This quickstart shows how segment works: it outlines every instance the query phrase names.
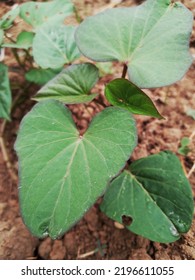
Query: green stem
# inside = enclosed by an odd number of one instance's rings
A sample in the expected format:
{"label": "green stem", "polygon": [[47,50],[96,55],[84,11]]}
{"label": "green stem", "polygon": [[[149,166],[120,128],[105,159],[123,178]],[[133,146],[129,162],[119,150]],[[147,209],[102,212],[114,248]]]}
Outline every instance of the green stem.
{"label": "green stem", "polygon": [[7,122],[8,121],[4,120],[1,126],[0,133],[0,148],[2,153],[3,159],[4,161],[11,178],[12,178],[13,181],[17,181],[17,175],[16,175],[14,167],[11,161],[10,160],[9,155],[5,142],[6,142],[4,138],[4,134]]}
{"label": "green stem", "polygon": [[14,44],[16,44],[16,41],[9,36],[8,37],[7,33],[4,33],[5,37]]}
{"label": "green stem", "polygon": [[33,67],[33,63],[31,53],[30,55],[29,51],[24,49],[23,52],[24,50],[25,54],[24,64],[26,64],[26,60],[28,63],[29,61],[30,67]]}
{"label": "green stem", "polygon": [[76,7],[74,7],[74,11],[77,22],[80,23],[82,22],[82,18],[80,16]]}
{"label": "green stem", "polygon": [[24,64],[22,63],[16,49],[13,48],[12,51],[13,54],[20,67],[25,71],[26,71]]}
{"label": "green stem", "polygon": [[[25,70],[25,68],[22,62],[21,61],[16,49],[14,48],[12,48],[12,52],[14,56],[20,67],[24,70]],[[5,37],[13,43],[16,44],[16,41],[14,40],[5,33]]]}
{"label": "green stem", "polygon": [[28,94],[26,94],[26,92],[32,85],[31,81],[30,83],[27,83],[26,86],[25,86],[21,89],[15,98],[12,103],[11,111],[12,115],[13,113],[18,106],[19,105],[25,101],[25,100],[29,98]]}

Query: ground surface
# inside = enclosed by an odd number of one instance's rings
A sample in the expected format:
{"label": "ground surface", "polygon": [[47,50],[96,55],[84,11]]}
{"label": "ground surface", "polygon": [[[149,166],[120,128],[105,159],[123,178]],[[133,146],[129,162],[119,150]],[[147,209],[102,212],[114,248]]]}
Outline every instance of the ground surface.
{"label": "ground surface", "polygon": [[[17,107],[12,117],[12,122],[6,124],[4,137],[9,154],[11,164],[14,169],[11,173],[6,164],[1,149],[0,152],[0,259],[142,259],[146,260],[155,259],[168,259],[172,260],[183,259],[195,259],[195,219],[190,231],[178,241],[172,244],[162,244],[150,241],[134,234],[107,218],[99,209],[99,201],[92,207],[80,222],[59,240],[52,241],[50,238],[43,240],[39,240],[33,237],[24,226],[20,215],[18,203],[17,180],[17,159],[13,150],[13,146],[20,121],[23,116],[32,106],[33,102],[28,99],[28,101]],[[136,159],[167,149],[177,153],[182,137],[192,137],[195,130],[195,121],[187,113],[189,109],[195,109],[195,101],[194,97],[195,85],[195,62],[184,78],[180,82],[168,87],[146,91],[154,100],[159,110],[166,120],[157,120],[153,118],[140,116],[136,117],[139,136],[139,143],[133,154],[132,159]],[[79,14],[82,18],[98,11],[113,3],[113,1],[106,1],[100,0],[92,1],[88,0],[84,1],[75,0]],[[195,160],[195,136],[191,141],[191,152],[186,156],[180,156],[186,175],[192,174],[189,179],[195,195],[195,174],[190,172]],[[71,108],[74,114],[75,121],[81,130],[85,130],[91,117],[85,112],[83,105]],[[96,89],[101,93],[105,83],[116,77],[120,76],[121,67],[116,65],[114,74],[109,74],[102,78]],[[9,75],[13,83],[18,82],[25,84],[23,78],[16,72]],[[6,62],[11,68],[17,65],[8,52],[6,55]],[[96,114],[101,108],[97,108],[94,103],[91,103],[89,108],[90,114]],[[182,1],[194,12],[195,12],[195,1]],[[33,95],[37,89],[36,85],[28,88],[28,95]],[[195,37],[193,32],[191,43],[191,52],[194,53]],[[0,15],[8,7],[1,2],[0,7]],[[13,97],[15,98],[21,89],[15,87],[13,91]],[[123,1],[122,5],[128,5],[135,4],[134,1]],[[0,121],[0,130],[4,126],[3,121]],[[21,1],[9,1],[12,2],[23,2]]]}

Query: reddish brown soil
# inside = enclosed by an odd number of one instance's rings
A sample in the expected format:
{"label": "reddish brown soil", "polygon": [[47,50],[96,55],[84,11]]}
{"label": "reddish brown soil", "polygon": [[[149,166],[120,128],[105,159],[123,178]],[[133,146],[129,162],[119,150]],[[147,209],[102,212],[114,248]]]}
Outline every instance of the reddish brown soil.
{"label": "reddish brown soil", "polygon": [[[80,222],[76,225],[59,240],[54,241],[49,238],[43,240],[39,240],[31,235],[23,224],[20,213],[18,204],[17,179],[17,159],[13,150],[13,146],[20,121],[24,114],[27,113],[34,103],[28,99],[28,100],[17,107],[12,117],[12,122],[7,123],[4,135],[5,140],[13,170],[10,172],[7,167],[1,149],[0,152],[0,259],[110,259],[136,259],[151,260],[168,259],[172,260],[195,259],[195,219],[194,221],[191,230],[178,241],[171,244],[162,244],[150,241],[134,234],[107,218],[99,209],[99,204],[100,200],[91,208]],[[186,175],[188,175],[195,161],[195,136],[191,141],[190,147],[192,151],[186,156],[179,156],[178,149],[182,136],[191,137],[195,129],[195,122],[191,117],[187,116],[187,111],[191,108],[195,109],[195,101],[193,97],[195,86],[195,64],[193,64],[184,78],[179,82],[171,86],[153,90],[147,90],[147,93],[152,97],[161,113],[167,119],[159,120],[148,117],[136,116],[139,139],[139,143],[132,156],[133,160],[167,149],[177,153],[182,163]],[[79,129],[85,130],[91,117],[103,108],[91,103],[86,111],[83,105],[77,106],[70,106]],[[112,1],[95,0],[97,1],[83,1],[85,6],[78,4],[78,10],[82,17],[95,11],[110,3]],[[120,65],[115,65],[115,74],[109,75],[101,79],[96,89],[102,94],[105,83],[116,77],[120,76],[121,69]],[[23,78],[17,73],[10,75],[12,83],[17,81],[24,83]],[[189,179],[195,195],[195,173],[192,173]],[[13,67],[16,65],[9,53],[7,53],[7,63]],[[195,6],[194,1],[181,1],[188,5],[195,13]],[[31,86],[28,90],[29,97],[36,92],[37,87]],[[194,33],[191,40],[191,52],[194,54],[195,38]],[[14,98],[20,93],[17,87],[13,91]],[[135,1],[123,1],[125,5],[133,3]],[[4,4],[0,4],[0,8],[6,8]],[[2,129],[3,121],[0,121],[0,129]],[[75,0],[77,4],[82,2]]]}

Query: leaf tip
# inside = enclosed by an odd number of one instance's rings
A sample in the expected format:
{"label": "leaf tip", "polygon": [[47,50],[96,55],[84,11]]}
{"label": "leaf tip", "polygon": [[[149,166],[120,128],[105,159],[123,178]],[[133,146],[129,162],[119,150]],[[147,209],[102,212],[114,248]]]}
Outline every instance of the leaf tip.
{"label": "leaf tip", "polygon": [[167,118],[163,116],[159,113],[159,116],[157,118],[160,120],[167,120]]}

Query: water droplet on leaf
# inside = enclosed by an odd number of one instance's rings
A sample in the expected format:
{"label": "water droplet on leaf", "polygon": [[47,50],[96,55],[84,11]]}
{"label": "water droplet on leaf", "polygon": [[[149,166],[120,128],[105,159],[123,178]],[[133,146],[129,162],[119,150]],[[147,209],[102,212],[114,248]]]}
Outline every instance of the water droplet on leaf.
{"label": "water droplet on leaf", "polygon": [[180,235],[179,234],[176,228],[172,225],[170,228],[170,231],[172,235],[176,237]]}

